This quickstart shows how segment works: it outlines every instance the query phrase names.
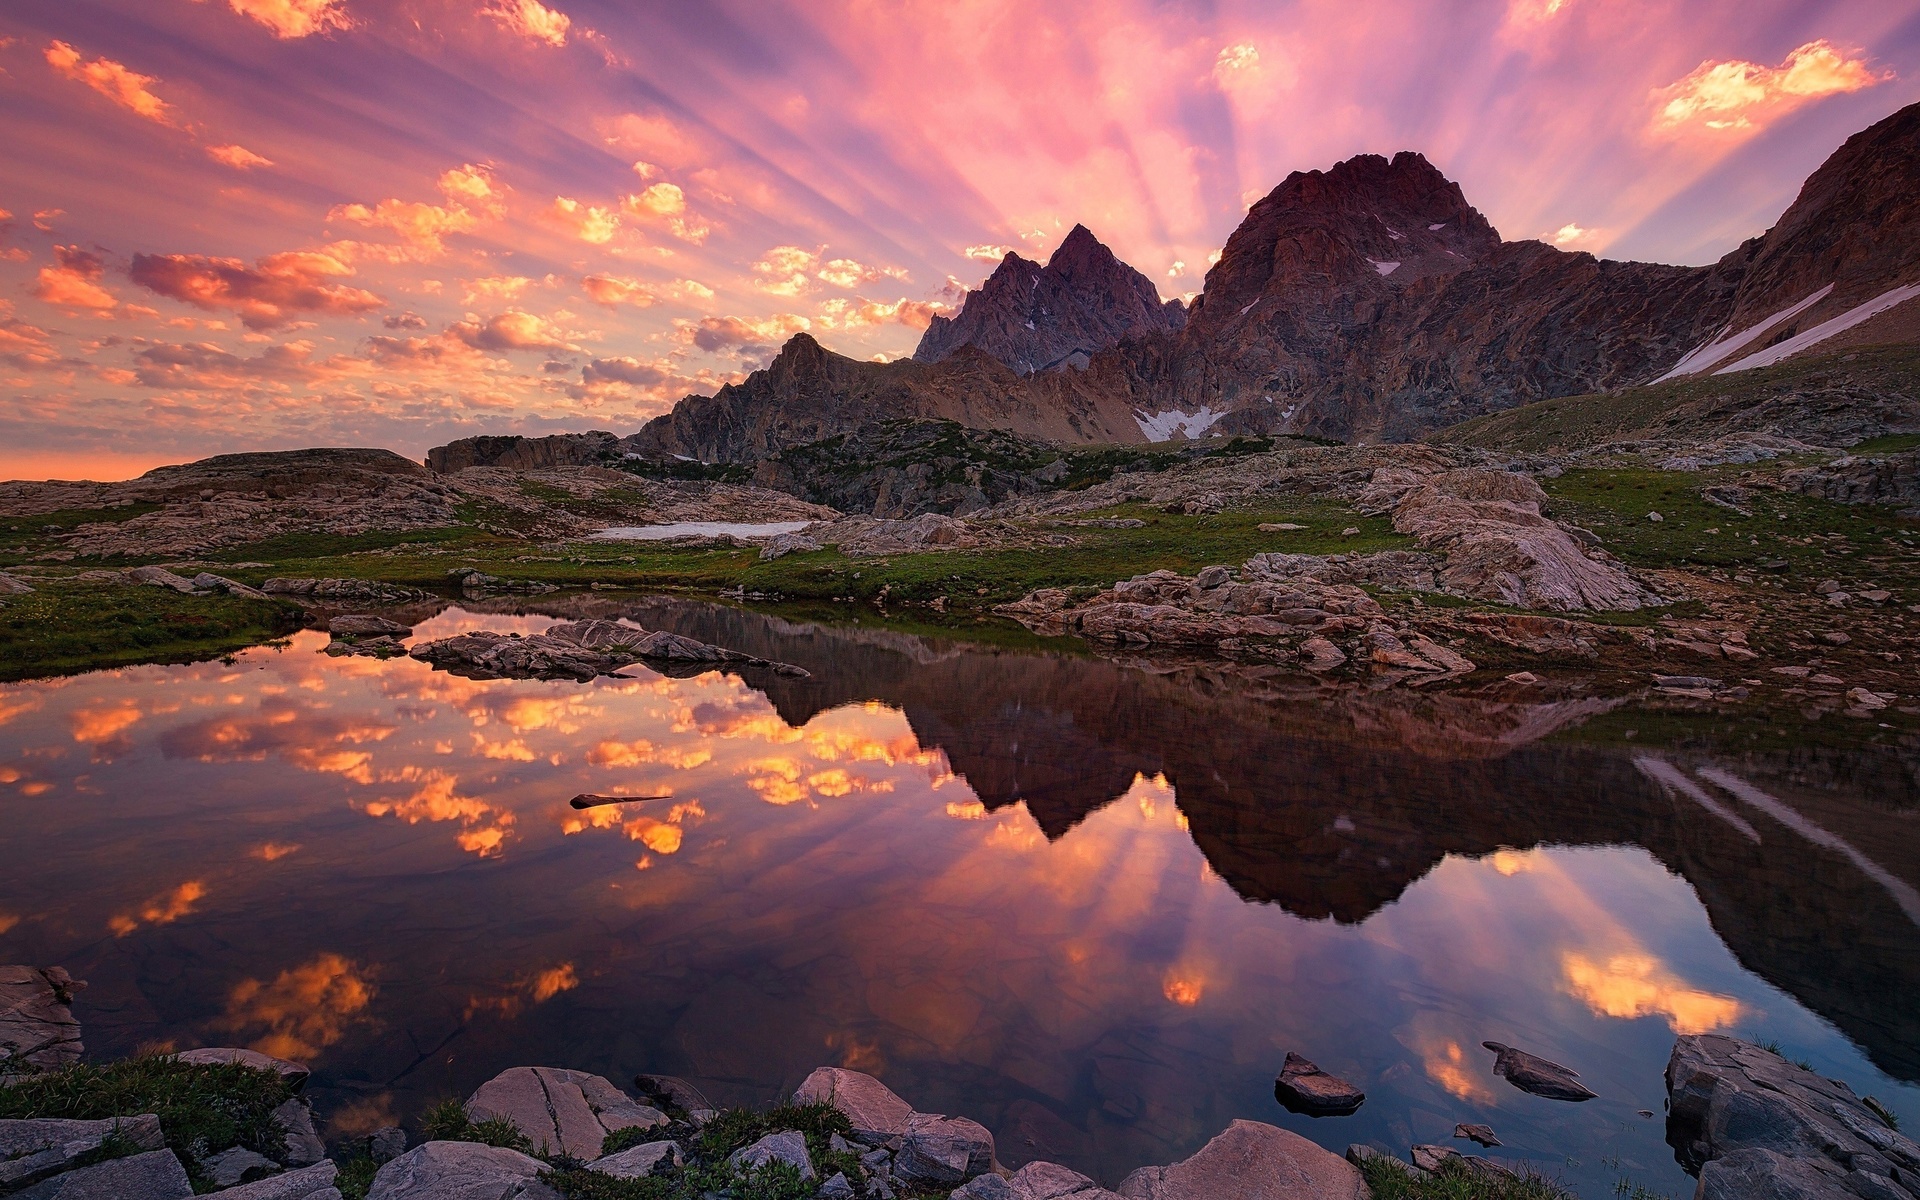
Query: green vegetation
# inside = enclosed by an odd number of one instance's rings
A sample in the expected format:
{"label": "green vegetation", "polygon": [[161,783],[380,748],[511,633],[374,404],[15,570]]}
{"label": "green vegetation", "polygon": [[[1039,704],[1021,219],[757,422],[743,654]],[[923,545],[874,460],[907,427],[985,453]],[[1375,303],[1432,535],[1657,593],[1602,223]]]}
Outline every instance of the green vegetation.
{"label": "green vegetation", "polygon": [[365,1200],[381,1165],[369,1155],[362,1153],[337,1163],[337,1172],[333,1185],[341,1194],[343,1200]]}
{"label": "green vegetation", "polygon": [[472,1120],[463,1102],[456,1098],[448,1098],[429,1109],[422,1118],[421,1141],[446,1140],[476,1142],[490,1146],[514,1150],[531,1155],[537,1153],[533,1144],[509,1119],[502,1117],[476,1122]]}
{"label": "green vegetation", "polygon": [[1472,1172],[1465,1165],[1455,1162],[1444,1163],[1436,1171],[1415,1175],[1405,1165],[1388,1158],[1367,1158],[1359,1167],[1375,1200],[1575,1200],[1574,1194],[1548,1178],[1527,1171],[1507,1181]]}
{"label": "green vegetation", "polygon": [[[0,1089],[0,1119],[37,1118],[96,1120],[152,1113],[158,1115],[167,1145],[177,1151],[190,1173],[197,1172],[199,1157],[237,1145],[275,1158],[283,1157],[285,1131],[271,1114],[293,1094],[291,1088],[276,1072],[234,1064],[192,1064],[161,1056],[146,1056],[102,1064],[76,1064],[56,1071],[12,1077]],[[104,1159],[130,1150],[124,1139],[96,1153]]]}
{"label": "green vegetation", "polygon": [[1891,454],[1920,449],[1920,433],[1888,435],[1863,440],[1849,448],[1851,453],[1863,455]]}
{"label": "green vegetation", "polygon": [[0,612],[0,681],[49,675],[137,662],[199,661],[278,637],[298,627],[298,609],[292,605],[222,595],[195,597],[148,585],[96,586],[35,580],[36,593],[5,597]]}

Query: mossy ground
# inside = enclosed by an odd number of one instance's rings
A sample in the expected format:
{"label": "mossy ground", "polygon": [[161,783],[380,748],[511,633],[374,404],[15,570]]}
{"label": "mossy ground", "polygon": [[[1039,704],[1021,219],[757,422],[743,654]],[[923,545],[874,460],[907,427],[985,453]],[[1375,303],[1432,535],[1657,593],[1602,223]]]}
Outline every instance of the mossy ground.
{"label": "mossy ground", "polygon": [[237,650],[283,635],[299,626],[299,610],[293,605],[226,596],[192,597],[154,586],[97,586],[36,580],[36,592],[0,598],[0,681],[45,676],[139,662],[194,661]]}

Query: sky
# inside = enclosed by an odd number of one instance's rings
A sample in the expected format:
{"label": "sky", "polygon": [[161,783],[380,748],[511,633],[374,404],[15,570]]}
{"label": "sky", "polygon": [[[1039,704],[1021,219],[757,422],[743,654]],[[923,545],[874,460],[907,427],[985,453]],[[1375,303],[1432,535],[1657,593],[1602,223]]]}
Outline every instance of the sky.
{"label": "sky", "polygon": [[800,330],[854,358],[898,358],[1010,249],[1041,261],[1077,221],[1172,296],[1190,297],[1248,206],[1287,176],[1363,153],[1424,152],[1509,239],[1536,238],[1609,257],[1702,264],[1769,227],[1813,169],[1849,135],[1920,97],[1920,0],[1368,0],[1108,0],[737,0],[10,0],[0,11],[0,478],[117,478],[214,453],[321,445],[382,445],[413,457],[456,436],[604,429],[626,434],[679,399],[744,377]]}

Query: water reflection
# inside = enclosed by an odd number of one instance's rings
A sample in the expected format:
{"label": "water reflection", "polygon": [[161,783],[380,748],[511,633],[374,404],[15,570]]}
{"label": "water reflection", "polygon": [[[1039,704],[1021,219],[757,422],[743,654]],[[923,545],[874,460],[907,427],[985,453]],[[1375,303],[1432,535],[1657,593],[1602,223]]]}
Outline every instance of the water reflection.
{"label": "water reflection", "polygon": [[[520,1062],[691,1075],[723,1101],[765,1101],[823,1061],[876,1072],[925,1107],[967,1112],[994,1127],[1007,1161],[1053,1156],[1106,1176],[1185,1154],[1235,1115],[1275,1121],[1327,1142],[1444,1140],[1459,1119],[1493,1123],[1514,1155],[1557,1166],[1602,1195],[1622,1168],[1673,1193],[1684,1186],[1653,1120],[1672,1035],[1714,1029],[1772,1038],[1919,1122],[1920,1016],[1906,1000],[1920,981],[1920,930],[1902,904],[1920,873],[1912,757],[1812,751],[1626,755],[1537,739],[1611,703],[1329,692],[1298,680],[1019,653],[681,605],[632,610],[642,622],[807,667],[813,678],[662,677],[641,669],[590,684],[464,680],[409,661],[324,657],[316,634],[221,665],[133,669],[0,689],[1,958],[64,964],[94,984],[82,997],[93,1050],[237,1040],[315,1063],[314,1090],[338,1131],[373,1127]],[[1274,1104],[1271,1078],[1289,1048],[1364,1086],[1370,1099],[1355,1117],[1314,1123]],[[1602,1098],[1574,1110],[1516,1092],[1489,1073],[1489,1037],[1574,1064]],[[446,612],[421,631],[536,631],[553,615]],[[628,801],[574,808],[580,793]]]}

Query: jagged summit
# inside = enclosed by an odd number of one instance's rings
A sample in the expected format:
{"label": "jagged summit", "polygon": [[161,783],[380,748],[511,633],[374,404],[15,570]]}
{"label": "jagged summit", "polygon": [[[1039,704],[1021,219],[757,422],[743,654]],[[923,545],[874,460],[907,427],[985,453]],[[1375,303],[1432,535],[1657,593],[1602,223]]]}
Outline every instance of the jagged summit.
{"label": "jagged summit", "polygon": [[1010,251],[978,290],[969,292],[956,318],[934,318],[913,356],[924,363],[943,362],[964,346],[974,346],[1020,373],[1029,374],[1073,363],[1084,367],[1087,358],[1134,335],[1177,330],[1184,322],[1184,310],[1176,303],[1163,303],[1149,278],[1121,261],[1083,225],[1076,224],[1044,266]]}

